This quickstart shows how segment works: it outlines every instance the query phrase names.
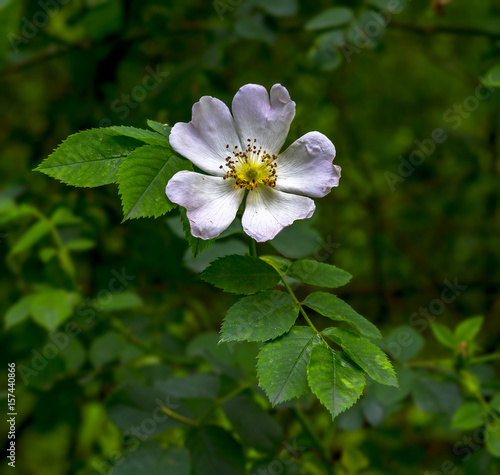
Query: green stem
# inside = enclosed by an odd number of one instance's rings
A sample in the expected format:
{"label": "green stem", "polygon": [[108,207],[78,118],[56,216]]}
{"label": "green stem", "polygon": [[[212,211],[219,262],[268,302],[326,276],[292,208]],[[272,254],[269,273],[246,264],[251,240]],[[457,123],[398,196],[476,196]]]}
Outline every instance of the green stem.
{"label": "green stem", "polygon": [[320,334],[320,333],[309,318],[302,305],[287,282],[284,276],[278,271],[281,277],[283,283],[286,289],[291,296],[297,304],[299,306],[299,310],[301,314],[304,318],[308,324],[316,333]]}
{"label": "green stem", "polygon": [[319,437],[312,426],[307,418],[298,404],[295,404],[293,410],[298,420],[307,434],[308,434],[317,450],[324,465],[327,471],[330,475],[332,473],[332,469],[330,461],[327,456],[327,454],[321,442]]}
{"label": "green stem", "polygon": [[258,257],[256,247],[256,241],[252,238],[250,238],[249,245],[249,255],[253,257]]}
{"label": "green stem", "polygon": [[[311,438],[318,451],[320,458],[323,463],[327,473],[332,475],[332,467],[325,450],[318,436],[300,407],[296,404],[294,409],[295,415],[305,430]],[[301,303],[286,280],[284,274],[275,266],[271,264],[278,274],[279,274],[285,288],[299,308],[301,314],[309,326],[320,336],[324,343],[328,346],[321,333],[317,329],[312,322],[305,311]],[[251,237],[249,247],[250,256],[257,257],[256,246],[255,239],[254,241]],[[230,393],[229,397],[234,397],[235,394]],[[207,413],[205,413],[199,420],[201,421]]]}
{"label": "green stem", "polygon": [[470,364],[477,364],[492,361],[498,359],[500,359],[500,352],[496,352],[498,353],[494,353],[477,357],[471,359]]}
{"label": "green stem", "polygon": [[[279,275],[287,291],[291,296],[295,302],[299,307],[299,311],[306,321],[311,328],[318,334],[322,337],[320,332],[316,328],[308,316],[303,307],[301,303],[296,296],[286,280],[284,275],[279,269],[279,268],[271,264],[270,264],[276,271]],[[250,238],[249,252],[251,256],[257,257],[256,248],[256,244],[254,239]]]}
{"label": "green stem", "polygon": [[58,250],[58,254],[57,255],[62,268],[67,274],[70,277],[74,287],[76,288],[77,286],[75,279],[75,271],[73,262],[67,248],[64,245],[60,237],[59,231],[56,226],[51,219],[46,216],[41,212],[37,210],[36,215],[38,219],[47,222],[48,226],[49,226],[51,235],[56,246]]}
{"label": "green stem", "polygon": [[163,412],[173,419],[179,421],[197,428],[199,427],[199,423],[196,421],[181,415],[164,406],[161,406],[161,411]]}

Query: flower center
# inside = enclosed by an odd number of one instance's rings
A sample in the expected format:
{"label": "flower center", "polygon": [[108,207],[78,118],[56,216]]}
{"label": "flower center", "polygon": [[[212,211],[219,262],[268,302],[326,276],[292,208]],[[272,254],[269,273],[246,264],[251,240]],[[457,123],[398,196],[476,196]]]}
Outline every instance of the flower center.
{"label": "flower center", "polygon": [[[240,151],[235,145],[231,155],[226,156],[226,164],[219,167],[222,169],[226,169],[226,173],[222,179],[232,178],[236,180],[235,189],[244,188],[250,192],[260,184],[268,186],[275,187],[277,178],[276,171],[277,163],[276,165],[277,155],[270,155],[266,150],[262,150],[262,147],[257,148],[256,139],[247,139],[247,149]],[[229,143],[225,148],[229,150]]]}

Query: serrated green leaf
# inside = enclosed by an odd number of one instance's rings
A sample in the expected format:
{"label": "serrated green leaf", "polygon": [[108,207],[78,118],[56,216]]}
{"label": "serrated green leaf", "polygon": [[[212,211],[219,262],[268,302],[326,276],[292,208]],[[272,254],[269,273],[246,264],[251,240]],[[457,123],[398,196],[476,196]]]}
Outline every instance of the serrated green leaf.
{"label": "serrated green leaf", "polygon": [[467,430],[472,430],[482,426],[487,415],[486,411],[480,403],[475,401],[463,403],[455,413],[451,422],[451,427],[456,429]]}
{"label": "serrated green leaf", "polygon": [[193,256],[194,257],[198,256],[201,252],[211,246],[217,239],[212,239],[206,240],[192,236],[189,221],[187,217],[185,208],[180,207],[180,216],[183,230],[190,249]]}
{"label": "serrated green leaf", "polygon": [[168,138],[170,134],[172,127],[169,126],[165,124],[162,124],[156,121],[151,120],[147,120],[147,123],[150,128]]}
{"label": "serrated green leaf", "polygon": [[15,255],[29,249],[48,234],[50,233],[51,227],[49,221],[45,219],[40,219],[29,227],[18,239],[8,254],[11,256]]}
{"label": "serrated green leaf", "polygon": [[460,323],[455,329],[455,340],[458,342],[466,341],[467,342],[472,342],[479,332],[482,326],[484,321],[484,317],[480,316],[469,318]]}
{"label": "serrated green leaf", "polygon": [[72,314],[73,308],[76,301],[76,295],[61,289],[50,289],[38,293],[31,296],[30,303],[30,310],[33,320],[48,330],[53,331]]}
{"label": "serrated green leaf", "polygon": [[222,325],[221,334],[221,342],[228,341],[266,341],[277,337],[290,330],[298,315],[299,309],[298,305],[289,294],[278,291],[270,291],[255,294],[241,299],[229,309]]}
{"label": "serrated green leaf", "polygon": [[331,265],[313,260],[305,259],[307,260],[299,260],[292,263],[288,271],[287,276],[308,284],[323,287],[333,288],[342,286],[348,283],[353,276],[347,272],[332,265]]}
{"label": "serrated green leaf", "polygon": [[241,394],[226,401],[222,406],[233,428],[238,435],[243,445],[253,447],[260,450],[269,451],[275,450],[281,445],[283,438],[283,432],[279,424],[270,416],[268,412],[255,402],[249,394]]}
{"label": "serrated green leaf", "polygon": [[67,139],[46,159],[35,169],[68,185],[84,187],[94,187],[116,182],[118,177],[118,169],[128,155],[134,150],[145,143],[133,138],[125,136],[118,132],[107,128],[92,129],[72,135]]}
{"label": "serrated green leaf", "polygon": [[245,475],[245,463],[241,447],[232,436],[232,435],[220,427],[208,425],[192,430],[186,441],[186,446],[189,450],[193,469],[193,473],[207,475]]}
{"label": "serrated green leaf", "polygon": [[158,217],[168,212],[176,206],[166,197],[165,187],[174,174],[182,170],[193,170],[190,162],[179,157],[169,148],[155,145],[146,145],[131,152],[127,159],[120,167],[118,175],[119,187],[124,214],[124,220],[142,217]]}
{"label": "serrated green leaf", "polygon": [[335,352],[331,348],[324,344],[319,344],[312,348],[307,369],[307,376],[310,388],[320,401],[329,411],[333,418],[353,405],[361,395],[365,384],[365,378],[362,372],[351,363],[339,352]]}
{"label": "serrated green leaf", "polygon": [[261,259],[266,262],[277,270],[280,275],[285,275],[287,272],[292,262],[289,260],[280,256],[274,256],[270,255],[268,256],[260,256],[260,260]]}
{"label": "serrated green leaf", "polygon": [[191,473],[189,456],[186,450],[182,448],[173,447],[166,449],[155,441],[145,441],[135,450],[130,449],[124,453],[123,460],[112,469],[109,475],[135,475],[139,474],[158,475],[172,474],[173,475],[188,475]]}
{"label": "serrated green leaf", "polygon": [[155,131],[127,126],[113,126],[108,128],[115,131],[116,131],[123,135],[134,138],[143,142],[150,145],[156,145],[165,147],[169,147],[169,143],[165,135],[158,133]]}
{"label": "serrated green leaf", "polygon": [[430,322],[431,329],[434,335],[439,342],[445,346],[451,349],[455,349],[456,345],[455,338],[453,332],[449,328],[442,324],[435,322]]}
{"label": "serrated green leaf", "polygon": [[280,277],[274,268],[262,260],[255,257],[235,255],[230,255],[218,259],[212,263],[201,275],[202,279],[227,292],[246,295],[269,289],[275,285],[280,281]]}
{"label": "serrated green leaf", "polygon": [[356,334],[341,328],[328,328],[321,333],[342,347],[349,357],[369,375],[374,380],[382,384],[397,387],[398,383],[392,365],[383,351],[375,345],[366,339]]}
{"label": "serrated green leaf", "polygon": [[261,348],[258,358],[258,376],[260,385],[266,393],[272,405],[300,396],[307,392],[307,366],[311,349],[321,341],[318,335],[311,328],[296,326],[288,333],[273,341],[267,343]]}
{"label": "serrated green leaf", "polygon": [[359,314],[346,303],[334,295],[324,292],[315,292],[306,297],[303,304],[314,310],[324,316],[337,321],[343,321],[349,324],[358,330],[362,335],[373,338],[382,338],[380,331],[370,322]]}
{"label": "serrated green leaf", "polygon": [[24,321],[30,315],[31,295],[28,295],[23,297],[8,309],[5,315],[4,320],[4,326],[6,330]]}
{"label": "serrated green leaf", "polygon": [[333,28],[344,25],[352,21],[354,17],[351,9],[344,7],[335,7],[324,11],[319,14],[306,23],[305,28],[308,31],[329,28]]}

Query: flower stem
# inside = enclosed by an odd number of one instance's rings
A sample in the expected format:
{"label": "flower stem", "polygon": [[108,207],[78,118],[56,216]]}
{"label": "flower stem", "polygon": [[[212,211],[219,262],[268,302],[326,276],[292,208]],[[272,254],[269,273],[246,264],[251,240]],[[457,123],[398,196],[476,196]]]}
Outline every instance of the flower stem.
{"label": "flower stem", "polygon": [[[328,474],[332,474],[332,467],[326,451],[321,442],[319,437],[298,404],[295,404],[293,411],[298,420],[312,440],[318,452],[320,458]],[[311,321],[299,300],[286,280],[284,273],[282,273],[278,267],[268,262],[276,271],[279,275],[285,288],[299,308],[301,314],[309,326],[314,330],[316,334],[320,336],[324,343],[328,346],[322,335]],[[249,254],[254,257],[258,257],[256,250],[256,244],[254,239],[250,238],[249,250]],[[233,392],[237,394],[240,390],[238,388]],[[230,397],[233,397],[233,393],[230,393]],[[201,421],[204,417],[198,419]]]}
{"label": "flower stem", "polygon": [[258,257],[256,247],[256,241],[252,238],[250,238],[249,245],[249,255],[253,257]]}
{"label": "flower stem", "polygon": [[286,289],[291,296],[299,307],[299,310],[301,314],[304,318],[308,324],[315,332],[319,334],[320,333],[314,325],[308,316],[303,307],[301,303],[298,299],[289,285],[286,281],[284,275],[280,274],[281,278],[284,285]]}
{"label": "flower stem", "polygon": [[276,271],[280,276],[284,286],[287,291],[293,299],[298,306],[299,307],[299,311],[310,327],[324,340],[321,334],[314,325],[308,316],[303,307],[301,303],[296,296],[292,289],[289,285],[285,278],[285,275],[281,272],[279,268],[269,263]]}

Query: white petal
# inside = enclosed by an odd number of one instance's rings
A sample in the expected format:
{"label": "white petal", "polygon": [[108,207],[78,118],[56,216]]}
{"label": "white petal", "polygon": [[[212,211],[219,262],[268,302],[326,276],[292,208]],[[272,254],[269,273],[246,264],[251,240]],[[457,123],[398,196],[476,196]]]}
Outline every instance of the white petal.
{"label": "white petal", "polygon": [[218,236],[231,224],[235,217],[240,204],[244,196],[244,189],[234,189],[234,179],[224,180],[220,177],[214,177],[188,171],[182,171],[177,173],[171,178],[166,187],[166,194],[171,201],[185,207],[191,227],[191,232],[193,236],[204,239],[210,239]]}
{"label": "white petal", "polygon": [[278,191],[267,186],[259,186],[248,193],[245,210],[242,219],[242,225],[245,233],[259,242],[267,241],[273,238],[285,227],[291,225],[296,219],[305,219],[311,217],[315,209],[315,205],[312,199],[302,196],[285,193]]}
{"label": "white petal", "polygon": [[264,86],[249,84],[241,87],[233,99],[232,110],[238,133],[244,147],[247,139],[257,139],[257,144],[271,154],[277,154],[285,141],[292,121],[295,114],[295,104],[290,98],[288,91],[278,83],[271,88],[270,98]]}
{"label": "white petal", "polygon": [[335,148],[332,142],[325,136],[318,132],[310,132],[293,143],[286,151],[279,155],[277,162],[277,171],[276,189],[292,193],[302,194],[313,197],[322,197],[329,193],[332,187],[338,186],[341,173],[341,167],[332,164],[335,154]]}
{"label": "white petal", "polygon": [[188,123],[176,123],[172,129],[169,139],[171,145],[178,153],[187,158],[198,167],[208,173],[218,176],[222,176],[226,173],[218,167],[225,164],[225,158],[229,153],[225,146],[229,145],[229,150],[234,150],[235,145],[241,150],[241,145],[229,108],[221,101],[212,97],[204,96],[192,107],[192,120]]}

